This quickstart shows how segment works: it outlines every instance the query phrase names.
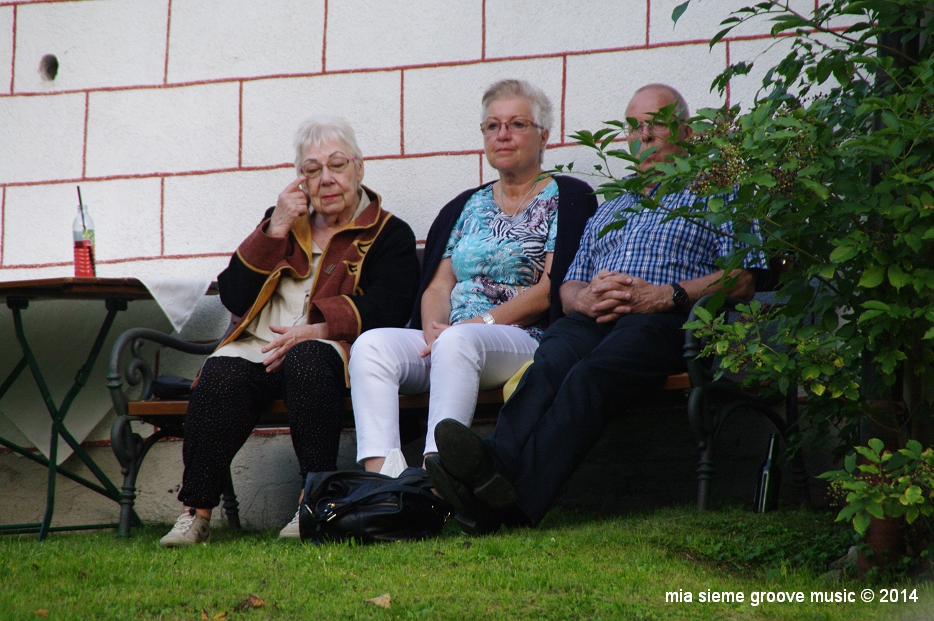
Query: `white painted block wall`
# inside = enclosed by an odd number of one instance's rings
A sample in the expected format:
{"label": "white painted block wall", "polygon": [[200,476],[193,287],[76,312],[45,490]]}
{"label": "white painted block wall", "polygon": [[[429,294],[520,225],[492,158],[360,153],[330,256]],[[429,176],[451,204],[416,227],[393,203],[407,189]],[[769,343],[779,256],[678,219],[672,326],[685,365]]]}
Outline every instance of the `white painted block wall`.
{"label": "white painted block wall", "polygon": [[[598,129],[602,121],[621,118],[632,90],[647,82],[668,82],[683,91],[693,109],[723,103],[708,85],[730,60],[777,56],[763,24],[708,47],[721,19],[748,0],[696,0],[674,29],[669,16],[680,0],[429,0],[414,2],[399,0],[46,0],[39,2],[0,0],[0,280],[73,275],[70,227],[76,204],[74,186],[79,183],[97,226],[100,276],[216,277],[234,249],[293,176],[292,134],[301,119],[318,112],[344,115],[356,129],[366,160],[365,183],[384,196],[386,207],[408,221],[422,240],[441,205],[464,189],[496,177],[482,157],[478,99],[488,84],[503,77],[523,77],[542,87],[554,103],[555,119],[545,165],[577,161],[577,170],[588,170],[596,159],[567,137],[578,129]],[[186,337],[205,338],[225,323],[224,309],[214,300],[204,303]],[[759,77],[736,79],[726,97],[732,102],[752,100]],[[45,54],[55,54],[61,66],[54,80],[43,79],[38,70]],[[793,0],[800,9],[812,8],[817,0]],[[108,437],[106,420],[91,439]]]}

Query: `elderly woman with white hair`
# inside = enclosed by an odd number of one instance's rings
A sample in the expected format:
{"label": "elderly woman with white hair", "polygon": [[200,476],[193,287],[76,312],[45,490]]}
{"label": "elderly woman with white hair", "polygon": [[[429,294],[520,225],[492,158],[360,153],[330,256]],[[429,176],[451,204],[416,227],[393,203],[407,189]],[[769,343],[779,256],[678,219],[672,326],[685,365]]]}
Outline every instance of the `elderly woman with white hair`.
{"label": "elderly woman with white hair", "polygon": [[369,471],[380,471],[392,450],[400,448],[398,392],[414,394],[430,391],[425,455],[435,453],[434,426],[447,417],[469,424],[472,420],[478,391],[500,387],[532,359],[546,325],[563,314],[557,290],[576,252],[586,221],[598,206],[591,186],[570,177],[543,175],[542,162],[552,123],[551,103],[540,89],[522,80],[509,79],[492,84],[482,98],[481,129],[487,161],[500,175],[498,180],[467,191],[448,203],[435,219],[426,241],[420,290],[409,329],[383,328],[366,333],[354,343],[349,366],[357,436],[357,457]]}
{"label": "elderly woman with white hair", "polygon": [[[340,118],[311,118],[298,129],[295,140],[297,177],[286,186],[259,225],[240,245],[218,280],[221,301],[239,321],[204,365],[190,399],[185,427],[183,484],[178,496],[186,509],[170,533],[160,541],[167,548],[210,540],[209,519],[229,479],[230,462],[249,436],[264,408],[274,399],[283,398],[302,480],[308,472],[335,470],[339,444],[341,401],[347,391],[346,362],[352,342],[371,328],[406,325],[418,289],[419,269],[414,234],[407,224],[384,209],[378,194],[361,184],[365,165],[352,128]],[[297,515],[282,531],[280,538],[299,537]]]}

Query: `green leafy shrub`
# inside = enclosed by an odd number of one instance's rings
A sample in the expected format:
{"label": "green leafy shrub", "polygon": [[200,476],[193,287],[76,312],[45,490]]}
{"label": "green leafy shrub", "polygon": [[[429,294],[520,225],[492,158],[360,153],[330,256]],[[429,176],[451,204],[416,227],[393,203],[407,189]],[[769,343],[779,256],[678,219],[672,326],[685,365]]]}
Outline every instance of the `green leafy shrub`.
{"label": "green leafy shrub", "polygon": [[[929,545],[934,544],[934,448],[923,449],[919,442],[912,440],[907,442],[907,446],[895,452],[885,451],[883,441],[871,438],[867,446],[860,446],[844,460],[844,469],[825,473],[820,476],[829,481],[834,489],[845,495],[846,506],[838,513],[837,521],[851,521],[854,529],[861,535],[865,534],[870,522],[870,517],[881,519],[903,517],[908,525],[913,526],[917,538]],[[863,457],[864,463],[858,463],[859,457]]]}

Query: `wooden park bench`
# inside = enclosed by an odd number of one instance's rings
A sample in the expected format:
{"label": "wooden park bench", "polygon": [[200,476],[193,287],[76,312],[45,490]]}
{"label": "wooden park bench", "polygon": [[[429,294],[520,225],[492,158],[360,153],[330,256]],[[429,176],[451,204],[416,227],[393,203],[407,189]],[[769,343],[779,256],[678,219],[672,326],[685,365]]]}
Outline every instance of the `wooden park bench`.
{"label": "wooden park bench", "polygon": [[[128,536],[131,526],[142,524],[133,509],[136,496],[136,478],[146,455],[155,442],[167,437],[184,437],[184,424],[188,400],[154,399],[152,388],[154,378],[152,366],[141,356],[141,348],[145,340],[189,354],[206,356],[215,350],[221,339],[208,343],[191,343],[158,331],[134,327],[120,335],[111,352],[107,382],[117,415],[111,430],[112,449],[121,465],[124,478],[121,494],[120,535]],[[770,419],[786,441],[797,420],[797,390],[787,396],[785,419],[775,412],[776,400],[763,400],[742,390],[735,382],[724,380],[714,381],[709,365],[698,359],[702,344],[688,332],[685,348],[689,372],[667,377],[663,391],[688,391],[688,420],[698,439],[699,454],[697,507],[701,510],[707,510],[713,467],[712,453],[714,440],[725,418],[741,407],[755,410]],[[400,428],[404,444],[424,434],[429,394],[399,395]],[[493,422],[503,401],[503,389],[479,392],[474,422]],[[283,401],[277,399],[261,416],[257,427],[279,427],[288,425]],[[231,527],[240,528],[238,504],[229,475],[223,497],[223,507]],[[157,430],[145,440],[132,430],[132,423],[137,421],[153,425]],[[354,423],[351,399],[347,396],[342,403],[344,428],[352,428]],[[796,457],[796,479],[799,489],[806,494],[807,478],[801,458]],[[131,399],[124,390],[124,382],[141,388],[139,396]],[[128,347],[130,356],[121,375],[120,361]],[[733,308],[739,300],[729,298],[725,309]]]}

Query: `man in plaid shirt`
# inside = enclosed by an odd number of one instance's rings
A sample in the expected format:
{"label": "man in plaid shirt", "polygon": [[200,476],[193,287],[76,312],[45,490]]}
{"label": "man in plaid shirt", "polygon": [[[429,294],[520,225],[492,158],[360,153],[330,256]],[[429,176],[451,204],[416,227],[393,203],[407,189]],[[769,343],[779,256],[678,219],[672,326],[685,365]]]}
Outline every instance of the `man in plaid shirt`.
{"label": "man in plaid shirt", "polygon": [[[668,375],[684,371],[682,326],[694,300],[724,288],[726,293],[748,300],[754,293],[754,277],[749,270],[737,270],[727,287],[716,261],[735,250],[729,224],[721,226],[721,234],[683,218],[665,221],[667,209],[627,212],[625,225],[600,236],[606,225],[617,220],[620,209],[639,205],[639,196],[629,194],[603,204],[587,224],[581,244],[560,291],[565,315],[547,330],[531,366],[509,401],[503,407],[493,434],[482,440],[458,422],[445,419],[435,431],[440,454],[425,459],[429,475],[438,492],[458,510],[457,519],[467,533],[493,532],[502,524],[536,524],[544,517],[562,487],[601,435],[609,416],[625,410],[627,404],[647,392],[660,389]],[[678,151],[667,125],[653,123],[653,114],[674,102],[679,119],[688,119],[688,105],[676,90],[660,83],[640,87],[628,105],[625,116],[641,123],[627,138],[641,141],[641,150],[658,147],[642,164],[644,170]],[[686,189],[660,198],[663,206],[693,205],[697,198]],[[680,138],[687,138],[691,128],[682,124]],[[752,258],[747,267],[760,267]]]}

